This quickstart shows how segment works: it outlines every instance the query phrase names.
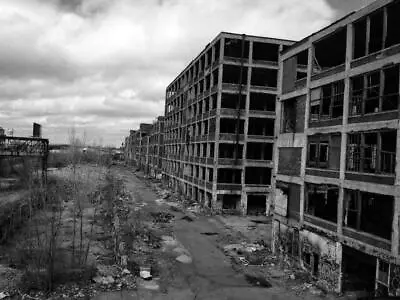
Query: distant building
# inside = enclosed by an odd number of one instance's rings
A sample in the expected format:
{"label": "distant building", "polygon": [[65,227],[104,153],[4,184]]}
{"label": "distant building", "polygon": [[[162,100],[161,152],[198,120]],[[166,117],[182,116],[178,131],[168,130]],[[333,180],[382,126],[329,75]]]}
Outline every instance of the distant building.
{"label": "distant building", "polygon": [[237,211],[242,213],[265,214],[270,200],[271,180],[274,136],[275,108],[277,91],[279,52],[292,45],[292,41],[222,32],[206,46],[204,50],[188,65],[166,89],[164,146],[165,150],[164,172],[169,184],[190,198],[216,210]]}

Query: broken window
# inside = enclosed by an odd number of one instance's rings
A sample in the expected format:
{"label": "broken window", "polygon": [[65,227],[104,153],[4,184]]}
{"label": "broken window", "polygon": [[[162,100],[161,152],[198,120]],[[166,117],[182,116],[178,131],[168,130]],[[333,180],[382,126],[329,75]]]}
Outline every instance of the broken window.
{"label": "broken window", "polygon": [[218,194],[218,198],[220,198],[222,202],[222,208],[225,209],[232,210],[236,210],[238,207],[240,203],[240,199],[241,199],[240,195]]}
{"label": "broken window", "polygon": [[252,68],[251,77],[251,85],[255,86],[272,87],[277,87],[277,70],[273,69],[263,68],[258,68],[254,67]]}
{"label": "broken window", "polygon": [[342,80],[311,90],[310,107],[310,122],[323,120],[326,119],[331,119],[338,118],[342,117],[343,113],[344,87],[344,81]]}
{"label": "broken window", "polygon": [[275,111],[276,95],[272,94],[250,92],[250,97],[249,110],[269,111],[273,112]]}
{"label": "broken window", "polygon": [[345,63],[346,49],[346,27],[343,27],[327,37],[325,37],[321,40],[316,42],[314,46],[313,73],[318,73],[343,64]]}
{"label": "broken window", "polygon": [[219,69],[216,69],[212,74],[212,79],[213,77],[212,81],[213,85],[214,86],[218,85],[218,79],[219,73]]}
{"label": "broken window", "polygon": [[354,23],[354,46],[353,55],[354,59],[365,56],[366,54],[366,35],[367,29],[366,31],[367,25],[367,19],[365,18],[361,20]]}
{"label": "broken window", "polygon": [[[316,137],[318,138],[313,137],[310,142],[308,148],[308,155],[307,166],[311,167],[320,168],[338,168],[337,164],[328,165],[328,157],[332,155],[340,155],[340,143],[339,146],[335,145],[329,145],[329,137]],[[332,150],[332,154],[328,153]]]}
{"label": "broken window", "polygon": [[220,121],[220,133],[237,133],[238,129],[239,130],[239,133],[242,134],[244,133],[244,120],[240,120],[239,127],[240,128],[236,128],[238,127],[238,123],[236,119],[226,118],[221,118]]}
{"label": "broken window", "polygon": [[213,169],[211,168],[207,169],[209,170],[209,172],[208,175],[209,173],[208,180],[209,182],[213,182]]}
{"label": "broken window", "polygon": [[352,116],[361,115],[386,111],[395,110],[398,108],[399,90],[399,65],[385,67],[384,69],[361,75],[351,78],[352,88],[349,114]]}
{"label": "broken window", "polygon": [[241,182],[241,170],[239,169],[233,169],[223,168],[219,168],[218,171],[218,177],[217,179],[218,183],[227,183],[240,184]]}
{"label": "broken window", "polygon": [[364,109],[365,114],[377,112],[379,112],[379,105],[380,83],[380,72],[378,71],[379,72],[374,72],[366,75],[366,88],[365,107],[365,111]]}
{"label": "broken window", "polygon": [[384,74],[383,79],[384,77],[384,84],[383,82],[384,87],[382,101],[382,111],[398,110],[399,88],[399,66],[398,65],[389,67],[383,69]]}
{"label": "broken window", "polygon": [[292,99],[289,99],[282,102],[283,106],[283,120],[282,129],[282,133],[292,133],[296,132],[296,115],[297,117],[296,108],[296,98]]}
{"label": "broken window", "polygon": [[265,215],[266,211],[266,205],[267,201],[266,199],[266,195],[248,195],[247,198],[247,215]]}
{"label": "broken window", "polygon": [[385,47],[389,47],[400,43],[400,17],[399,19],[400,13],[400,3],[399,1],[395,1],[390,5],[387,6],[387,32],[386,36]]}
{"label": "broken window", "polygon": [[375,235],[385,239],[390,240],[391,238],[393,214],[393,196],[371,193],[353,190],[345,190],[345,208],[343,220],[345,226],[349,227]]}
{"label": "broken window", "polygon": [[251,117],[249,118],[248,133],[250,135],[274,136],[274,119],[264,118],[256,118]]}
{"label": "broken window", "polygon": [[258,160],[272,160],[273,147],[273,143],[258,143],[248,142],[247,144],[246,157],[247,159]]}
{"label": "broken window", "polygon": [[240,109],[245,109],[246,96],[244,95],[243,94],[241,98],[238,93],[227,93],[223,92],[221,96],[221,108],[237,109],[239,101],[241,101],[240,105]]}
{"label": "broken window", "polygon": [[347,162],[346,169],[349,171],[375,173],[394,174],[395,170],[396,150],[396,137],[397,135],[396,130],[389,130],[389,131],[358,133],[349,134],[347,150]]}
{"label": "broken window", "polygon": [[[246,85],[247,83],[247,67],[244,67],[233,65],[224,64],[223,69],[223,83],[236,84],[240,84]],[[239,80],[242,79],[241,81]]]}
{"label": "broken window", "polygon": [[245,183],[248,184],[255,184],[270,185],[271,183],[271,170],[270,168],[260,167],[246,167],[245,170]]}
{"label": "broken window", "polygon": [[244,58],[248,58],[249,56],[249,41],[245,41],[244,39],[233,39],[227,38],[225,39],[224,50],[224,56],[228,57],[239,58],[243,57]]}
{"label": "broken window", "polygon": [[[222,158],[230,158],[232,159],[237,157],[241,158],[242,157],[243,149],[243,145],[239,144],[240,145],[237,145],[230,143],[229,144],[225,143],[220,143],[219,146],[219,157]],[[238,151],[238,153],[236,156],[236,151]]]}
{"label": "broken window", "polygon": [[319,218],[336,223],[337,221],[337,211],[339,192],[339,187],[332,185],[320,185],[308,183],[306,185],[307,196],[306,203],[306,213]]}
{"label": "broken window", "polygon": [[296,80],[300,80],[306,78],[307,76],[308,55],[308,52],[309,51],[305,50],[296,55],[296,58],[297,66],[295,74],[296,74]]}
{"label": "broken window", "polygon": [[217,41],[214,46],[214,59],[215,61],[219,61],[220,55],[220,41]]}
{"label": "broken window", "polygon": [[278,44],[274,44],[258,42],[253,42],[253,60],[258,60],[267,61],[278,62],[279,50],[279,46]]}

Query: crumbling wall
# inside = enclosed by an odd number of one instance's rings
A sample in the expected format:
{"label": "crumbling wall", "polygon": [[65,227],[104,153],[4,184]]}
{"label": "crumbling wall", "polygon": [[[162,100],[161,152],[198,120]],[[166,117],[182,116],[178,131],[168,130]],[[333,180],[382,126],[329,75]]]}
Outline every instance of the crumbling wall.
{"label": "crumbling wall", "polygon": [[272,248],[274,253],[291,264],[299,265],[310,272],[318,281],[318,285],[326,291],[338,291],[341,268],[340,269],[341,251],[341,247],[339,243],[306,230],[301,230],[282,224],[278,221],[274,219],[272,226],[273,233]]}
{"label": "crumbling wall", "polygon": [[308,265],[302,260],[303,266],[311,272],[318,278],[319,284],[321,287],[328,291],[337,291],[338,289],[340,274],[340,266],[339,262],[341,258],[340,248],[340,244],[334,241],[316,234],[307,230],[301,231],[302,257],[306,254],[310,254],[310,264]]}
{"label": "crumbling wall", "polygon": [[400,294],[400,266],[392,264],[391,266],[390,264],[390,275],[389,290],[389,294],[395,296],[399,296]]}

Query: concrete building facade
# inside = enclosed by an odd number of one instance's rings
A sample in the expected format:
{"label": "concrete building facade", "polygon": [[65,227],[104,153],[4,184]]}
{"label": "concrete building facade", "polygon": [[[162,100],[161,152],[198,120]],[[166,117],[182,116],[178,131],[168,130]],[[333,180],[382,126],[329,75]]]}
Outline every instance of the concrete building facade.
{"label": "concrete building facade", "polygon": [[124,148],[124,152],[125,160],[127,164],[132,165],[143,170],[148,169],[149,149],[148,150],[149,141],[148,137],[152,130],[152,124],[141,123],[138,130],[130,130],[130,135],[125,138]]}
{"label": "concrete building facade", "polygon": [[148,137],[148,147],[149,145],[148,154],[148,174],[153,177],[157,177],[161,175],[162,171],[162,167],[164,154],[164,116],[158,116],[152,125],[152,129]]}
{"label": "concrete building facade", "polygon": [[186,196],[216,210],[231,210],[243,213],[265,213],[270,193],[274,135],[275,107],[277,93],[278,65],[279,52],[294,43],[291,41],[222,32],[213,40],[204,49],[176,78],[166,89],[164,146],[165,152],[164,174],[169,184]]}
{"label": "concrete building facade", "polygon": [[279,97],[275,130],[274,176],[272,184],[274,197],[273,251],[286,253],[323,282],[328,289],[338,291],[363,290],[375,295],[400,294],[399,222],[400,218],[400,134],[399,127],[400,1],[378,0],[370,5],[352,13],[297,43],[282,53],[279,62],[281,70],[279,82]]}

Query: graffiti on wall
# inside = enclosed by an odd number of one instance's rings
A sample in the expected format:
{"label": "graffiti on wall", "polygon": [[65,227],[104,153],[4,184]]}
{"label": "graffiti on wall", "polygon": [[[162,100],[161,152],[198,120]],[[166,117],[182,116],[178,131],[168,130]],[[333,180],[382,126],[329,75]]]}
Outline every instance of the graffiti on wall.
{"label": "graffiti on wall", "polygon": [[[305,263],[304,266],[308,269],[317,277],[319,282],[322,287],[328,291],[335,291],[338,285],[339,280],[340,276],[340,266],[335,259],[335,255],[332,255],[331,251],[324,251],[327,253],[323,253],[319,247],[311,243],[307,238],[302,238],[302,257],[309,257],[309,263]],[[330,245],[329,249],[334,248],[334,245]]]}
{"label": "graffiti on wall", "polygon": [[400,295],[400,266],[392,264],[391,266],[390,264],[390,275],[389,290],[389,294],[393,295],[398,296]]}

